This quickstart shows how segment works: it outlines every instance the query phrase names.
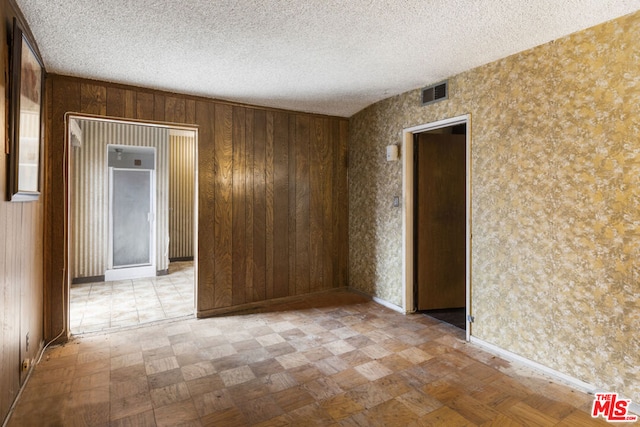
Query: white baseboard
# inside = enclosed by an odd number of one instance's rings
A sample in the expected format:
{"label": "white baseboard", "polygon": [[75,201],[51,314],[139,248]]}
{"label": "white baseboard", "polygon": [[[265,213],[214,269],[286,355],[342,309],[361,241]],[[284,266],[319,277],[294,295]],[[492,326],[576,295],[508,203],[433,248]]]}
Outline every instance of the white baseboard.
{"label": "white baseboard", "polygon": [[154,264],[149,266],[134,267],[111,269],[105,271],[105,281],[113,281],[135,279],[150,277],[156,277],[156,272]]}
{"label": "white baseboard", "polygon": [[406,314],[403,308],[387,301],[374,296],[371,296],[372,300],[377,303],[388,308],[398,312],[402,314]]}
{"label": "white baseboard", "polygon": [[[603,390],[593,385],[563,373],[504,349],[475,337],[471,335],[470,342],[483,348],[490,352],[499,356],[507,360],[516,361],[539,371],[568,385],[576,389],[587,393],[593,395],[598,392],[613,392],[613,390]],[[632,402],[629,406],[629,411],[635,414],[640,414],[640,404]]]}
{"label": "white baseboard", "polygon": [[407,314],[403,308],[378,297],[373,296],[366,293],[357,289],[352,288],[348,288],[349,291],[359,294],[365,297],[369,298],[378,304],[379,304],[393,310],[403,314]]}
{"label": "white baseboard", "polygon": [[[507,360],[516,361],[541,372],[576,389],[592,395],[598,392],[606,392],[593,385],[558,371],[492,344],[470,335],[469,341],[485,349],[491,353],[495,354]],[[387,301],[352,288],[349,288],[350,291],[355,292],[372,299],[375,302],[402,314],[408,314],[403,308]],[[632,402],[629,406],[629,411],[640,416],[640,402]]]}
{"label": "white baseboard", "polygon": [[577,389],[592,394],[598,391],[596,387],[571,376],[567,375],[541,364],[487,342],[473,336],[472,335],[470,342],[484,348],[492,353],[496,354],[508,360],[516,361],[542,372],[552,377],[559,379]]}

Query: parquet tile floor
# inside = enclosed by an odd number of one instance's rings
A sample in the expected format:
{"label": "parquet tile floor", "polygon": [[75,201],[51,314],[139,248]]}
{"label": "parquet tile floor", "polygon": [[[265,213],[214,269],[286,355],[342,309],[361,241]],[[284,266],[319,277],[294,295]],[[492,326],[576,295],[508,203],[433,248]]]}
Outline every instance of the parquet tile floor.
{"label": "parquet tile floor", "polygon": [[603,420],[589,416],[592,397],[492,355],[464,341],[464,331],[424,315],[402,315],[352,292],[337,291],[258,311],[205,319],[184,319],[113,332],[80,336],[63,346],[49,349],[36,367],[7,425],[20,426],[353,426],[572,426],[607,425]]}

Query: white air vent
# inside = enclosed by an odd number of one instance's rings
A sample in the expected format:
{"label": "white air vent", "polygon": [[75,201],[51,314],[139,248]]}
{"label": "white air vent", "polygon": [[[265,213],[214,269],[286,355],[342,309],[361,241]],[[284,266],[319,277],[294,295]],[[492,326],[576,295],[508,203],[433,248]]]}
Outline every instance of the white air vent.
{"label": "white air vent", "polygon": [[427,87],[423,88],[421,92],[422,100],[422,105],[430,104],[448,98],[448,81],[446,81]]}

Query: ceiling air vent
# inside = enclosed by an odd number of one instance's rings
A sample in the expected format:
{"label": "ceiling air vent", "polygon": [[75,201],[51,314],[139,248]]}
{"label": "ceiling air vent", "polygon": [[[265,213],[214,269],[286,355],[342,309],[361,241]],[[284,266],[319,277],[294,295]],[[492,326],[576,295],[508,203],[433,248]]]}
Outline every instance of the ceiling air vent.
{"label": "ceiling air vent", "polygon": [[427,87],[423,88],[421,92],[422,98],[422,105],[430,104],[448,98],[448,81],[446,81]]}

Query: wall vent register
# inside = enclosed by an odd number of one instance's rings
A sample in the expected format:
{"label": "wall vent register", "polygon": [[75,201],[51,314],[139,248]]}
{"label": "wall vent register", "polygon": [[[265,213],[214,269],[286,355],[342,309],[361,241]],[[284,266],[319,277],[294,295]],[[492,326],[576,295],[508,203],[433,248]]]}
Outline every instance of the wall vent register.
{"label": "wall vent register", "polygon": [[448,99],[448,81],[444,81],[434,85],[423,88],[421,92],[421,97],[422,105],[426,105],[446,99]]}

